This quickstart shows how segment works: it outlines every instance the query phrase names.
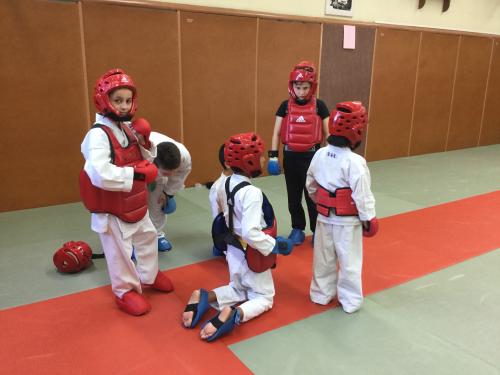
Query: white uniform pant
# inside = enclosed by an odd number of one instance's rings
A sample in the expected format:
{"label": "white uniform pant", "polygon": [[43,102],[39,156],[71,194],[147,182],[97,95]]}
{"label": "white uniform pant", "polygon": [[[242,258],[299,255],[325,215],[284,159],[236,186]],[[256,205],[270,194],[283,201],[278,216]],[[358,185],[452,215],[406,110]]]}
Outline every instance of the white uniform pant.
{"label": "white uniform pant", "polygon": [[[158,270],[158,261],[157,238],[155,229],[147,213],[144,218],[138,222],[132,224],[124,222],[112,215],[109,215],[108,226],[107,231],[99,234],[107,263],[113,293],[120,298],[128,291],[134,290],[142,294],[141,284],[152,284],[157,276]],[[131,260],[132,250],[133,244],[137,261],[137,265]]]}
{"label": "white uniform pant", "polygon": [[163,235],[163,228],[166,222],[166,215],[162,209],[162,205],[158,201],[160,197],[164,194],[163,191],[164,185],[157,182],[154,190],[148,192],[148,207],[149,215],[158,235]]}
{"label": "white uniform pant", "polygon": [[[310,297],[312,301],[319,304],[326,305],[338,294],[338,299],[344,310],[349,313],[358,310],[363,302],[362,282],[361,278],[362,268],[362,225],[339,225],[329,224],[318,221],[315,233],[315,239],[313,257],[313,276],[310,287]],[[339,268],[337,275],[337,260]]]}
{"label": "white uniform pant", "polygon": [[234,246],[228,245],[228,250],[226,255],[230,276],[230,281],[229,285],[220,287],[213,290],[216,295],[217,302],[213,304],[213,307],[220,310],[227,306],[232,306],[240,302],[246,301],[239,306],[243,312],[243,317],[242,322],[247,321],[259,315],[272,308],[275,292],[271,269],[261,273],[256,273],[249,269],[244,252]]}

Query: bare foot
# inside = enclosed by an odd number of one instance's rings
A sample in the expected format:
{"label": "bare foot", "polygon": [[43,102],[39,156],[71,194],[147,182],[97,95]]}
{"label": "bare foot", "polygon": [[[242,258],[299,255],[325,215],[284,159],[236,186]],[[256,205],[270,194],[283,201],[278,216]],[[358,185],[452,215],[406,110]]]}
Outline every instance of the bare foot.
{"label": "bare foot", "polygon": [[[217,328],[211,323],[209,322],[201,329],[200,334],[201,339],[206,339],[213,335],[217,330]],[[220,313],[218,316],[221,322],[225,322],[230,316],[233,310],[229,307],[225,307]]]}
{"label": "bare foot", "polygon": [[[194,312],[190,311],[188,312],[183,312],[182,317],[182,322],[184,326],[184,327],[189,328],[191,325],[192,320],[194,316]],[[200,299],[200,290],[194,290],[188,301],[188,305],[189,304],[199,303]]]}

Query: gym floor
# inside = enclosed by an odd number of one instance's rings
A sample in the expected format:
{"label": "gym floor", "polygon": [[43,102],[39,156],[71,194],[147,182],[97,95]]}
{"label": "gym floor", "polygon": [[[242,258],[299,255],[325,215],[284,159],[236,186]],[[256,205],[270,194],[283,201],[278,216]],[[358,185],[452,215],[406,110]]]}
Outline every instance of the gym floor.
{"label": "gym floor", "polygon": [[[102,252],[98,238],[90,229],[90,217],[80,203],[11,212],[0,213],[0,328],[2,335],[0,350],[0,372],[7,374],[114,374],[199,373],[314,374],[500,374],[500,231],[500,145],[487,146],[369,163],[378,218],[382,219],[379,236],[365,240],[364,284],[366,297],[362,310],[354,314],[345,314],[335,302],[325,308],[312,304],[306,296],[311,275],[311,246],[309,238],[288,257],[281,257],[275,271],[276,293],[275,308],[238,328],[216,344],[202,343],[196,332],[180,328],[180,315],[193,287],[214,287],[227,281],[223,260],[211,257],[211,218],[206,187],[188,188],[177,195],[177,211],[168,217],[166,232],[174,247],[172,251],[159,254],[160,269],[172,278],[177,290],[167,295],[148,292],[152,307],[151,313],[143,317],[131,317],[119,311],[114,304],[104,259],[95,260],[90,268],[74,275],[58,274],[52,262],[52,254],[67,240],[82,240],[88,242],[96,254]],[[260,177],[254,181],[272,201],[278,220],[278,233],[286,236],[290,230],[284,177]],[[101,337],[108,345],[98,342]]]}

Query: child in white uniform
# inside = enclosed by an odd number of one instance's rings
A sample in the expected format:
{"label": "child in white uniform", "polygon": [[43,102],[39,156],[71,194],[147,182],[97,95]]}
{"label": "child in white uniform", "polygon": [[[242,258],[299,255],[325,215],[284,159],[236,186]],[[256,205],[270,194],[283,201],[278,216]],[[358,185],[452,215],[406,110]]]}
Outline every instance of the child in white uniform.
{"label": "child in white uniform", "polygon": [[158,251],[169,251],[173,247],[163,231],[166,221],[166,214],[172,214],[176,209],[176,203],[174,195],[179,191],[184,188],[184,183],[192,168],[191,157],[189,152],[184,145],[160,133],[151,131],[151,127],[145,119],[135,121],[133,129],[138,139],[143,140],[148,139],[148,145],[155,148],[155,154],[154,163],[159,169],[158,175],[154,181],[148,185],[149,194],[148,197],[148,208],[150,217],[157,231],[158,245]]}
{"label": "child in white uniform", "polygon": [[[211,304],[221,312],[204,324],[200,332],[200,337],[205,340],[212,341],[231,331],[236,324],[250,320],[272,308],[275,291],[271,269],[258,273],[251,270],[246,260],[244,250],[228,243],[226,258],[229,270],[230,284],[210,291],[202,289],[196,290],[192,293],[185,311],[182,316],[182,322],[186,328],[194,328],[203,315]],[[242,182],[248,182],[247,186],[242,187],[234,196],[233,232],[240,240],[258,251],[264,256],[274,253],[289,254],[293,246],[291,241],[280,237],[274,238],[266,234],[261,230],[266,226],[262,209],[263,195],[259,188],[249,184],[250,178],[258,176],[261,172],[264,159],[261,157],[263,146],[261,138],[253,133],[243,133],[232,137],[225,143],[225,162],[233,169],[233,175],[229,177],[229,190],[231,191]],[[224,214],[226,223],[230,223],[228,205],[224,203]],[[227,202],[227,196],[224,190],[224,201]],[[240,302],[239,306],[233,307]]]}
{"label": "child in white uniform", "polygon": [[[94,127],[88,132],[81,146],[81,151],[85,159],[85,164],[81,176],[81,195],[86,206],[92,212],[91,227],[99,235],[106,258],[110,278],[117,305],[124,311],[133,315],[141,315],[147,313],[151,308],[148,301],[142,296],[142,285],[150,285],[156,289],[167,292],[173,290],[173,285],[167,277],[159,271],[155,230],[147,212],[146,183],[153,181],[157,173],[157,167],[146,159],[154,158],[154,150],[145,148],[145,144],[137,141],[130,128],[128,122],[134,115],[136,108],[136,89],[131,78],[120,69],[114,69],[109,71],[98,80],[95,88],[94,99],[98,111]],[[130,260],[133,245],[138,254],[137,266]],[[132,194],[137,198],[133,200],[137,205],[131,206],[128,199]]]}
{"label": "child in white uniform", "polygon": [[[345,312],[351,313],[357,311],[363,303],[362,283],[361,279],[362,267],[362,235],[373,236],[379,230],[375,212],[375,200],[370,188],[370,174],[364,158],[352,151],[361,143],[363,131],[366,124],[366,111],[360,102],[344,102],[338,104],[330,116],[328,145],[317,151],[307,172],[306,187],[312,200],[317,204],[318,213],[314,244],[313,267],[313,275],[310,288],[310,297],[313,302],[324,305],[328,304],[336,295]],[[337,275],[337,260],[340,268]]]}
{"label": "child in white uniform", "polygon": [[184,145],[164,135],[153,131],[149,140],[156,146],[156,158],[153,160],[159,169],[158,176],[153,184],[149,186],[149,193],[148,206],[150,217],[157,231],[158,243],[158,251],[169,251],[172,247],[171,243],[167,238],[163,229],[166,223],[168,214],[172,214],[176,209],[175,195],[184,188],[184,184],[187,177],[191,171],[192,165],[190,153]]}

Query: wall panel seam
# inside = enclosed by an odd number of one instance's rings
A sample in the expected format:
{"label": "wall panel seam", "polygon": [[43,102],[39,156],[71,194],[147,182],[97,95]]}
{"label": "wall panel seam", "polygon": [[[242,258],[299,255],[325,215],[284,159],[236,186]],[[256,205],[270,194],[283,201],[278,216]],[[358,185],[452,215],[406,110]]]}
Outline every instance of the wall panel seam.
{"label": "wall panel seam", "polygon": [[321,73],[321,65],[323,42],[322,44],[323,38],[323,31],[324,25],[322,22],[320,25],[320,31],[319,50],[319,54],[318,59],[319,57],[318,72],[317,80],[318,82],[317,93],[317,97],[320,97],[320,91],[321,87],[320,83]]}
{"label": "wall panel seam", "polygon": [[258,68],[259,44],[260,22],[260,18],[257,18],[256,30],[255,61],[255,71],[254,98],[254,132],[257,133],[258,129],[257,130],[257,125],[258,103]]}
{"label": "wall panel seam", "polygon": [[415,76],[414,93],[412,107],[412,111],[410,123],[409,139],[408,142],[407,156],[410,156],[411,152],[411,142],[413,133],[413,129],[415,113],[415,108],[417,92],[418,81],[419,71],[419,63],[420,59],[423,34],[424,33],[420,32],[418,52],[417,54],[416,71]]}
{"label": "wall panel seam", "polygon": [[448,149],[449,142],[449,138],[451,127],[451,122],[453,111],[453,106],[455,91],[457,75],[459,59],[462,39],[462,36],[459,36],[458,41],[456,61],[455,66],[452,90],[450,101],[450,111],[448,120],[447,135],[446,134],[445,151],[449,150]]}
{"label": "wall panel seam", "polygon": [[482,132],[484,119],[486,104],[488,92],[490,76],[493,63],[493,57],[495,41],[496,40],[492,39],[489,63],[488,72],[486,80],[485,93],[484,91],[483,105],[480,123],[480,125],[477,142],[476,146],[480,146],[481,134]]}
{"label": "wall panel seam", "polygon": [[83,86],[84,101],[85,111],[87,130],[91,128],[90,109],[88,86],[87,62],[86,58],[85,43],[84,27],[83,18],[83,6],[81,1],[78,1],[78,7],[79,23],[81,46],[82,60]]}
{"label": "wall panel seam", "polygon": [[374,37],[372,57],[372,61],[370,83],[370,92],[368,102],[368,125],[366,130],[365,145],[365,159],[368,160],[368,146],[370,126],[370,115],[372,111],[372,104],[373,84],[375,64],[375,60],[377,44],[377,38],[379,33],[379,29],[377,27],[375,30]]}
{"label": "wall panel seam", "polygon": [[181,43],[181,11],[177,9],[177,19],[178,53],[179,75],[179,95],[180,117],[180,133],[181,143],[184,143],[184,126],[183,105],[183,83],[182,76],[183,78],[182,69],[182,61],[181,50],[182,52]]}

